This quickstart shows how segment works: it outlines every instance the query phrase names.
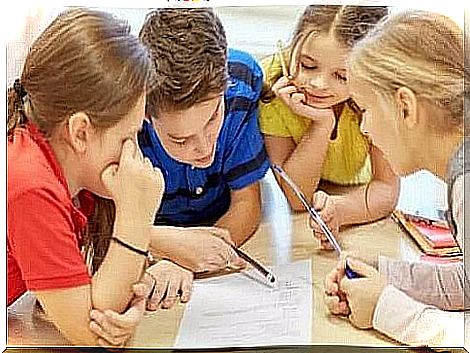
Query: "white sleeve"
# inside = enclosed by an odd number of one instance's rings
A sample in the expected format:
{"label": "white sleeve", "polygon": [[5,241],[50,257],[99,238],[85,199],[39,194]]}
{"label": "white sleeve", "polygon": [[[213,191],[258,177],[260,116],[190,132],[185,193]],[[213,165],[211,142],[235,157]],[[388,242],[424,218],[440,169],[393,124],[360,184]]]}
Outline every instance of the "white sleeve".
{"label": "white sleeve", "polygon": [[440,310],[433,306],[427,305],[416,301],[401,291],[388,284],[383,291],[380,297],[375,310],[373,321],[373,327],[382,333],[404,344],[415,346],[448,347],[464,347],[464,312],[450,312]]}

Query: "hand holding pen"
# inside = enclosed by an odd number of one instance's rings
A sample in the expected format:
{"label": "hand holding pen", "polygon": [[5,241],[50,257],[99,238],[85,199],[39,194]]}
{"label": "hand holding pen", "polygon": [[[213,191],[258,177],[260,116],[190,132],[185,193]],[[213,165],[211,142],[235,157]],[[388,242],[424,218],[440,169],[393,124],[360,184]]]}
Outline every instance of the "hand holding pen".
{"label": "hand holding pen", "polygon": [[[320,228],[339,256],[342,254],[342,250],[340,246],[332,232],[315,209],[311,206],[304,195],[299,188],[293,181],[289,176],[281,167],[276,165],[272,165],[273,170],[285,181],[294,192],[301,202],[309,214],[312,220],[317,223]],[[359,277],[359,275],[353,271],[348,265],[346,260],[345,266],[345,270],[346,276],[350,279]]]}
{"label": "hand holding pen", "polygon": [[[334,235],[340,234],[339,233],[341,222],[336,206],[336,203],[333,196],[329,195],[323,191],[318,191],[314,193],[312,200],[312,207],[318,212],[320,216],[327,225]],[[333,250],[332,246],[319,225],[312,219],[310,219],[310,227],[312,228],[314,237],[319,240],[322,249]]]}
{"label": "hand holding pen", "polygon": [[[227,243],[230,247],[233,252],[241,259],[252,266],[256,270],[260,273],[269,285],[275,284],[276,279],[273,273],[271,272],[259,262],[245,252],[240,249],[234,245],[230,238],[229,232],[224,229],[216,227],[209,227],[213,233],[213,235],[219,237]],[[238,266],[234,268],[228,261],[226,267],[229,269],[242,269]],[[198,273],[198,277],[201,278],[205,276],[205,274]]]}

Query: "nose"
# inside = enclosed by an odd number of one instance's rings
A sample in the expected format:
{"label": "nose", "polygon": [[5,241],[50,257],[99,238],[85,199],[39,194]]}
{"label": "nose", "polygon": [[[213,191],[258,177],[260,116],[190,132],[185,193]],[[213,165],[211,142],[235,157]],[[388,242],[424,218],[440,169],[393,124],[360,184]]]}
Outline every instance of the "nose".
{"label": "nose", "polygon": [[206,134],[202,134],[198,136],[197,137],[195,147],[195,149],[197,153],[200,157],[204,157],[208,155],[211,152],[212,146],[210,138]]}
{"label": "nose", "polygon": [[316,88],[322,90],[326,90],[328,87],[327,79],[326,79],[325,75],[321,74],[317,75],[316,75],[310,79],[310,85],[311,85]]}

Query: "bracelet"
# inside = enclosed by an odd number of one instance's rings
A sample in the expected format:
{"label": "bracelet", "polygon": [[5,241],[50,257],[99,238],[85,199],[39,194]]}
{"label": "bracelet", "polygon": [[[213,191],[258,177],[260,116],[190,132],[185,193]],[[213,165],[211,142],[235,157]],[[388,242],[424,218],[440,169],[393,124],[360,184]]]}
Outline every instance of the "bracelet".
{"label": "bracelet", "polygon": [[116,237],[112,237],[111,240],[115,242],[133,252],[143,256],[148,257],[149,255],[149,250],[145,251],[141,249],[135,247],[123,241]]}

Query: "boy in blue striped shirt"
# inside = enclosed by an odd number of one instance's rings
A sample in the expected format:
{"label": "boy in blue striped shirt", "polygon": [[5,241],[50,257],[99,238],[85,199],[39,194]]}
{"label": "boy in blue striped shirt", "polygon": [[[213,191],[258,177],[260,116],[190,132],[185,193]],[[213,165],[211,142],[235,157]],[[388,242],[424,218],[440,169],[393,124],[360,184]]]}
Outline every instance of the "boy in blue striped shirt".
{"label": "boy in blue striped shirt", "polygon": [[217,270],[228,266],[241,266],[242,262],[228,244],[240,245],[254,233],[259,225],[261,209],[259,180],[265,175],[269,165],[262,137],[258,127],[258,102],[263,80],[261,68],[249,54],[237,50],[227,49],[225,33],[220,21],[210,8],[187,9],[175,9],[167,8],[155,10],[148,15],[140,33],[140,38],[149,49],[155,65],[157,81],[147,97],[147,119],[139,136],[139,145],[145,157],[149,158],[154,166],[161,169],[165,177],[166,189],[155,223],[166,227],[158,227],[152,246],[158,254],[194,272],[205,270]]}

